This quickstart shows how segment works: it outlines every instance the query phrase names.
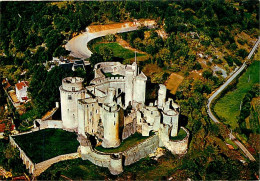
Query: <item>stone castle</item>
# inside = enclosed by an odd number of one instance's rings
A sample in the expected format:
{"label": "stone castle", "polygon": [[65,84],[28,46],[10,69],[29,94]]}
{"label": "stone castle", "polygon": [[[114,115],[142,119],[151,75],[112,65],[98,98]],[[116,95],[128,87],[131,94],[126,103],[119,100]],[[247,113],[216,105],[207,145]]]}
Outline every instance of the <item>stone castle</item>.
{"label": "stone castle", "polygon": [[118,62],[103,62],[95,65],[94,69],[95,77],[85,89],[83,86],[83,79],[78,77],[68,77],[63,80],[60,87],[61,105],[63,128],[77,131],[81,136],[92,135],[101,143],[104,148],[111,148],[118,147],[123,140],[136,132],[140,133],[144,136],[149,136],[152,132],[158,132],[161,127],[168,127],[171,137],[177,136],[180,107],[171,99],[166,100],[166,87],[161,84],[158,93],[158,98],[154,103],[150,103],[147,107],[145,103],[146,84],[147,78],[143,72],[139,71],[137,64],[135,62],[131,65],[123,65]]}
{"label": "stone castle", "polygon": [[[98,166],[108,168],[112,175],[116,175],[123,172],[123,166],[131,165],[143,158],[155,153],[159,147],[164,147],[174,154],[186,154],[188,147],[189,132],[186,128],[180,127],[186,134],[185,138],[178,140],[169,139],[178,135],[179,125],[178,126],[180,107],[171,99],[166,100],[166,86],[160,85],[157,100],[147,105],[145,101],[147,77],[138,68],[136,61],[131,65],[123,65],[118,62],[103,62],[95,65],[94,70],[94,78],[87,87],[83,86],[83,79],[78,77],[68,77],[62,80],[62,85],[60,86],[61,110],[61,120],[53,120],[52,116],[59,107],[58,102],[52,113],[47,117],[35,120],[33,130],[10,137],[10,143],[19,149],[21,158],[31,174],[38,176],[53,164],[63,160],[74,159],[79,157],[84,160],[88,160]],[[77,132],[78,136],[79,146],[76,153],[61,155],[39,163],[33,163],[30,159],[15,141],[14,137],[47,128],[54,128]],[[147,138],[123,151],[111,153],[101,152],[94,148],[99,145],[105,148],[114,148],[120,146],[121,142],[137,132]]]}

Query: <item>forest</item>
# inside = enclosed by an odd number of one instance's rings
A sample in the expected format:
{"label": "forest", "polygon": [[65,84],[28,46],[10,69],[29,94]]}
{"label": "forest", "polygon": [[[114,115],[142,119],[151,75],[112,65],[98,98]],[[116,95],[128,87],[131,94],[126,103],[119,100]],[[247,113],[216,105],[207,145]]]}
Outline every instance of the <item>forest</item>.
{"label": "forest", "polygon": [[[226,146],[228,127],[221,124],[217,125],[213,124],[207,114],[206,107],[208,95],[216,88],[223,83],[224,79],[220,76],[214,75],[211,69],[202,67],[197,60],[197,52],[202,51],[213,58],[212,63],[217,64],[223,64],[229,71],[242,64],[248,53],[245,47],[251,45],[248,40],[238,35],[242,32],[253,38],[257,38],[259,31],[259,4],[257,0],[242,1],[234,0],[229,1],[221,0],[214,0],[204,1],[146,1],[84,2],[0,2],[1,9],[0,54],[1,58],[0,67],[0,77],[6,77],[13,84],[22,79],[30,81],[30,94],[32,101],[27,107],[27,113],[16,118],[32,123],[35,118],[39,118],[55,106],[55,102],[59,100],[59,88],[62,78],[69,76],[80,76],[86,78],[86,86],[92,75],[91,69],[86,70],[69,71],[56,67],[48,72],[42,64],[53,57],[68,56],[69,52],[65,50],[64,45],[73,37],[85,31],[86,26],[97,24],[110,24],[116,22],[132,21],[136,19],[154,19],[157,23],[159,29],[167,33],[167,38],[161,38],[156,29],[148,30],[144,28],[131,32],[118,35],[133,47],[149,54],[149,59],[144,62],[140,62],[140,66],[144,68],[146,64],[154,64],[164,73],[159,79],[154,79],[154,73],[150,77],[153,83],[164,83],[167,79],[171,72],[180,72],[185,78],[179,87],[174,97],[181,108],[181,125],[186,126],[192,134],[188,153],[180,158],[170,158],[170,166],[165,170],[164,175],[156,178],[161,179],[172,177],[177,180],[181,180],[189,178],[199,180],[221,179],[228,180],[240,180],[255,179],[259,169],[259,147],[252,143],[257,161],[253,163],[249,161],[237,150],[229,150]],[[92,66],[99,61],[113,60],[109,53],[95,54],[89,60]],[[139,174],[140,165],[129,168],[133,173],[131,178],[142,178]],[[202,70],[202,75],[199,79],[188,76],[192,70]],[[42,178],[57,178],[56,168],[48,172]],[[166,162],[170,155],[167,155],[156,163],[158,167]],[[156,166],[146,167],[146,173],[156,173]],[[219,58],[213,54],[216,49],[224,52],[223,57]],[[0,151],[6,154],[12,148],[6,147]],[[195,38],[189,38],[191,32],[196,32]],[[1,88],[0,100],[4,99],[4,93]],[[240,159],[247,160],[246,164],[241,164]],[[254,142],[255,137],[251,137],[250,143]],[[6,160],[1,160],[10,168]],[[20,75],[25,69],[27,74]],[[121,178],[127,178],[122,174]]]}

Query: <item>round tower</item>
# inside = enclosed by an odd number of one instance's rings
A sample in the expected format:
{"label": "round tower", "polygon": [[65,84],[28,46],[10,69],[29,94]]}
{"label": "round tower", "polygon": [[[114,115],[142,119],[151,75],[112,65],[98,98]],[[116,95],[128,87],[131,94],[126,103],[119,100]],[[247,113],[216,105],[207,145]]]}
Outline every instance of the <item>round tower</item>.
{"label": "round tower", "polygon": [[64,129],[76,129],[78,126],[78,116],[77,101],[84,98],[85,90],[84,92],[83,84],[82,84],[84,79],[79,77],[67,77],[62,80],[62,84],[59,89],[60,90],[61,108],[61,115]]}
{"label": "round tower", "polygon": [[115,89],[113,88],[109,88],[108,90],[108,94],[104,102],[103,107],[102,117],[104,129],[104,138],[102,144],[103,147],[108,148],[117,147],[120,145],[119,132],[119,114],[120,106],[116,104],[116,103],[114,100],[115,93]]}

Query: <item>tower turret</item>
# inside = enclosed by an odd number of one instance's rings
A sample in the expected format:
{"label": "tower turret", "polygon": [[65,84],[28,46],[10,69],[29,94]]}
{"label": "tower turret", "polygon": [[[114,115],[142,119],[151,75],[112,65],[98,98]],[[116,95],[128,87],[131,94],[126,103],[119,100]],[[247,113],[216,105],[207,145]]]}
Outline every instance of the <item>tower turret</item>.
{"label": "tower turret", "polygon": [[158,91],[158,108],[161,109],[162,109],[165,104],[166,98],[166,86],[162,84],[159,85],[160,87]]}
{"label": "tower turret", "polygon": [[120,106],[118,105],[117,104],[114,99],[115,93],[115,89],[113,88],[109,88],[108,90],[108,94],[104,102],[103,107],[102,120],[104,128],[104,138],[102,144],[103,147],[108,148],[117,147],[120,145],[119,132],[119,114]]}
{"label": "tower turret", "polygon": [[82,84],[83,82],[83,78],[77,77],[67,77],[62,80],[62,84],[59,89],[60,90],[61,108],[61,114],[63,123],[63,127],[66,129],[76,129],[78,126],[78,116],[77,114],[78,110],[77,105],[77,101],[84,98],[85,92]]}

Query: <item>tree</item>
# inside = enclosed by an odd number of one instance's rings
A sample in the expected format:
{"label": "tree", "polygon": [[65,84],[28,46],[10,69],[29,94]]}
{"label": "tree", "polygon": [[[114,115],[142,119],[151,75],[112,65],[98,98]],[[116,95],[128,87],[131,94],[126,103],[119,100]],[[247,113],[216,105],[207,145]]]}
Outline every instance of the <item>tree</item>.
{"label": "tree", "polygon": [[203,75],[204,78],[208,79],[212,77],[213,75],[212,71],[208,69],[208,70],[203,71],[202,75]]}
{"label": "tree", "polygon": [[104,47],[100,47],[99,51],[101,56],[102,56],[104,61],[112,61],[113,55],[113,53],[112,49],[106,46],[102,46]]}
{"label": "tree", "polygon": [[100,62],[101,62],[105,61],[103,60],[103,56],[97,53],[93,53],[90,58],[89,60],[92,67],[94,67],[94,65]]}

